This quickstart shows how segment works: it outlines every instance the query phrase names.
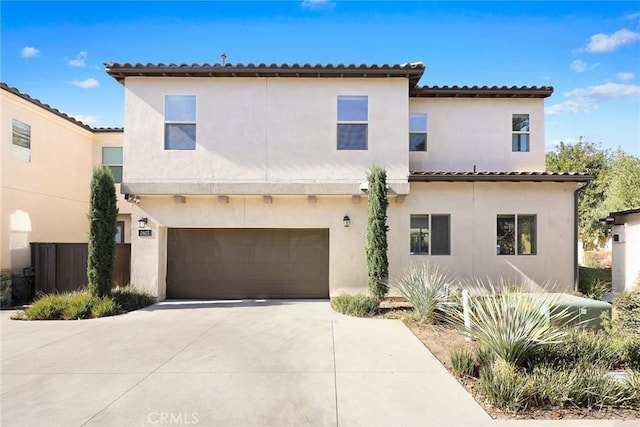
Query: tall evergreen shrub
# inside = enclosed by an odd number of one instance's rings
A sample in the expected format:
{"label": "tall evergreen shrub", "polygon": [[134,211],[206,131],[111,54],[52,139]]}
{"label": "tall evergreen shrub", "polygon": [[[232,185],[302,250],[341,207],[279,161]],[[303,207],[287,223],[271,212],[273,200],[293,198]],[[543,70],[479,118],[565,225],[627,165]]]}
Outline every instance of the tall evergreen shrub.
{"label": "tall evergreen shrub", "polygon": [[91,185],[90,203],[88,216],[89,220],[88,263],[87,270],[88,284],[91,295],[102,297],[110,295],[112,284],[116,250],[115,241],[115,236],[117,232],[117,220],[118,210],[116,202],[116,196],[114,178],[110,169],[103,165],[95,168],[92,176]]}
{"label": "tall evergreen shrub", "polygon": [[372,294],[380,300],[388,293],[388,264],[387,251],[388,247],[387,236],[388,227],[387,224],[387,209],[388,205],[386,179],[386,170],[381,166],[373,164],[368,175],[368,209],[367,232],[366,259],[368,282],[369,288]]}

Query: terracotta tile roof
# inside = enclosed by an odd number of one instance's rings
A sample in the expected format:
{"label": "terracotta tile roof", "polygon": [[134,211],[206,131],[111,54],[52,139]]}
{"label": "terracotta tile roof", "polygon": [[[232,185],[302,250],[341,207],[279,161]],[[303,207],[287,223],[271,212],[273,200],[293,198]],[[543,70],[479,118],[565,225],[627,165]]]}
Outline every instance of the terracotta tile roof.
{"label": "terracotta tile roof", "polygon": [[126,77],[138,76],[169,77],[317,77],[345,77],[368,78],[403,77],[409,79],[411,86],[415,86],[424,73],[425,65],[421,62],[391,65],[387,64],[378,65],[332,64],[267,64],[244,64],[240,63],[234,64],[205,63],[181,64],[123,63],[109,62],[104,64],[107,73],[122,83]]}
{"label": "terracotta tile roof", "polygon": [[5,82],[0,82],[0,89],[4,90],[17,96],[29,102],[54,114],[80,127],[93,132],[123,132],[123,128],[116,128],[106,127],[94,128],[50,106],[37,99],[33,98],[27,94],[20,92],[16,87],[9,87]]}
{"label": "terracotta tile roof", "polygon": [[444,172],[422,171],[411,171],[409,177],[409,181],[488,181],[502,181],[509,182],[530,181],[535,182],[539,181],[556,182],[587,182],[593,179],[593,176],[585,173],[576,173],[570,172],[566,173],[546,172]]}
{"label": "terracotta tile roof", "polygon": [[485,98],[545,98],[551,96],[554,90],[552,86],[544,86],[540,87],[534,86],[530,87],[522,86],[521,87],[515,86],[504,86],[500,87],[496,86],[481,86],[470,86],[424,86],[413,88],[410,93],[410,97],[462,97]]}

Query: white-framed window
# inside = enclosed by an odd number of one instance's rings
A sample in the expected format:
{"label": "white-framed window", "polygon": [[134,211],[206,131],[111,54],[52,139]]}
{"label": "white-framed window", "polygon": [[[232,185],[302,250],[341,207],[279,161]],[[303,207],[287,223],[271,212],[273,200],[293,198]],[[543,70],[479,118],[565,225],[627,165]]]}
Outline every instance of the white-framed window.
{"label": "white-framed window", "polygon": [[125,243],[124,234],[125,221],[117,221],[116,233],[115,238],[115,243]]}
{"label": "white-framed window", "polygon": [[530,148],[530,119],[529,114],[512,114],[512,152],[528,152]]}
{"label": "white-framed window", "polygon": [[12,121],[12,151],[17,158],[26,162],[30,162],[30,155],[31,133],[30,125],[14,118]]}
{"label": "white-framed window", "polygon": [[411,113],[409,119],[409,127],[410,131],[409,136],[409,151],[427,151],[427,114],[423,113]]}
{"label": "white-framed window", "polygon": [[339,95],[337,101],[337,150],[367,150],[368,146],[368,96],[345,96]]}
{"label": "white-framed window", "polygon": [[196,95],[165,95],[165,139],[164,141],[166,150],[195,150],[196,146]]}
{"label": "white-framed window", "polygon": [[102,164],[108,166],[111,170],[114,177],[115,183],[122,183],[123,165],[123,147],[102,147]]}
{"label": "white-framed window", "polygon": [[450,228],[450,215],[446,214],[423,214],[421,215],[411,215],[410,220],[410,255],[451,255]]}
{"label": "white-framed window", "polygon": [[528,214],[499,214],[497,218],[496,250],[498,255],[537,255],[537,227],[536,225],[537,219],[536,215]]}

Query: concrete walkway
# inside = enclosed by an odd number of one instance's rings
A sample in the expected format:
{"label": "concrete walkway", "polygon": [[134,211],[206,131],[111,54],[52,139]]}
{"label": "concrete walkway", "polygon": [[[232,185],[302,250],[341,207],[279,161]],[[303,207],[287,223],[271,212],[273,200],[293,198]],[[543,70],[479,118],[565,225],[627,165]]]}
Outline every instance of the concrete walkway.
{"label": "concrete walkway", "polygon": [[140,311],[117,317],[79,321],[24,322],[9,320],[10,312],[0,313],[2,332],[0,405],[2,426],[130,426],[177,425],[225,426],[511,426],[516,427],[633,425],[628,422],[549,422],[493,421],[400,321],[352,318],[333,313],[327,301],[269,301],[260,302],[164,302]]}

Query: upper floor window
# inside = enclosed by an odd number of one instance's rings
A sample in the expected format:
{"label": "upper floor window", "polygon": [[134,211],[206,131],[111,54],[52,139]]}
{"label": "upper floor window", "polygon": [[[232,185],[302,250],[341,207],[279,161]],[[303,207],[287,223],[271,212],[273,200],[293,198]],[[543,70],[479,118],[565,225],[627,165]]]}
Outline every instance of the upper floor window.
{"label": "upper floor window", "polygon": [[30,162],[30,144],[31,138],[30,125],[16,119],[12,119],[12,146],[14,155],[23,161]]}
{"label": "upper floor window", "polygon": [[411,255],[451,255],[450,234],[450,215],[411,215],[410,220],[410,251]]}
{"label": "upper floor window", "polygon": [[513,114],[512,119],[512,152],[525,152],[529,151],[530,123],[529,114]]}
{"label": "upper floor window", "polygon": [[170,150],[194,150],[196,146],[196,96],[192,95],[167,95],[165,98],[165,149]]}
{"label": "upper floor window", "polygon": [[338,96],[337,107],[337,150],[367,150],[368,146],[367,134],[368,134],[368,96]]}
{"label": "upper floor window", "polygon": [[536,255],[537,249],[536,222],[536,215],[497,215],[497,222],[496,250],[498,255]]}
{"label": "upper floor window", "polygon": [[112,172],[114,177],[115,183],[122,183],[123,166],[122,168],[123,160],[123,147],[102,147],[102,164],[106,165],[110,168]]}
{"label": "upper floor window", "polygon": [[409,151],[427,151],[427,115],[423,113],[411,113],[409,119],[409,126],[410,130],[409,139]]}

